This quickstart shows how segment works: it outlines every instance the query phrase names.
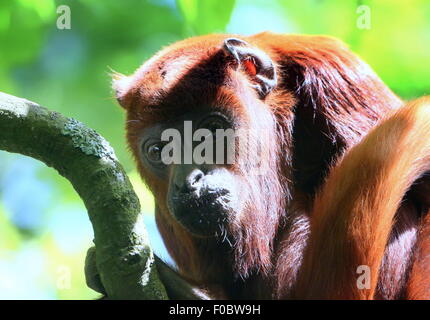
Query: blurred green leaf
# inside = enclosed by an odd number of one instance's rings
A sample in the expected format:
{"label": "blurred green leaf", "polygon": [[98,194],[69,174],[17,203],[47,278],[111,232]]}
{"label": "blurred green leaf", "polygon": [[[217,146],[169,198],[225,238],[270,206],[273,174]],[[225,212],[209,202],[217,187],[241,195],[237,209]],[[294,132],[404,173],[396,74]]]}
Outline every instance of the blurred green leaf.
{"label": "blurred green leaf", "polygon": [[178,6],[186,21],[193,33],[198,34],[202,34],[225,31],[224,30],[230,19],[231,14],[235,5],[235,0],[206,0],[202,1],[196,0],[177,0]]}

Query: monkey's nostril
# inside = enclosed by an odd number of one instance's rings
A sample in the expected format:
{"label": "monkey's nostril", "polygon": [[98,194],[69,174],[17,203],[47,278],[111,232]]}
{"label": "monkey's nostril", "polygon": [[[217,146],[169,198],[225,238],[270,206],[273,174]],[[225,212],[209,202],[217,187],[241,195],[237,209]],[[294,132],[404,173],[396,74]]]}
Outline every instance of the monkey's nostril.
{"label": "monkey's nostril", "polygon": [[201,170],[197,169],[194,169],[186,178],[185,183],[186,191],[194,191],[198,189],[200,187],[204,174]]}
{"label": "monkey's nostril", "polygon": [[195,184],[199,182],[203,176],[203,174],[200,170],[194,177],[194,181],[193,179],[192,184]]}

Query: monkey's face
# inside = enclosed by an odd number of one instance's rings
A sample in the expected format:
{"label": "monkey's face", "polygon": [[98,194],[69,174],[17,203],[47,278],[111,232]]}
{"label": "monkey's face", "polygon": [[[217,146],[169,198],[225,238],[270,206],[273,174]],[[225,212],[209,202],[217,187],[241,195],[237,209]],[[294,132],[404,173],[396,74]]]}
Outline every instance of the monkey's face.
{"label": "monkey's face", "polygon": [[241,180],[236,174],[234,169],[236,138],[234,120],[220,112],[209,109],[197,112],[189,112],[175,120],[155,125],[144,130],[140,142],[140,157],[143,165],[167,185],[167,193],[164,200],[172,216],[187,230],[197,236],[213,236],[222,235],[225,231],[227,222],[241,212],[243,205],[239,194],[241,189]]}
{"label": "monkey's face", "polygon": [[[235,233],[245,242],[248,236],[245,226],[256,224],[262,235],[266,231],[261,221],[269,219],[276,220],[282,191],[279,181],[276,136],[276,121],[266,97],[276,85],[276,71],[273,63],[266,53],[242,40],[230,38],[226,39],[220,35],[212,38],[212,45],[204,39],[204,47],[194,45],[175,48],[162,52],[146,63],[133,75],[116,79],[114,86],[118,100],[127,110],[127,138],[138,164],[140,172],[154,194],[159,211],[175,220],[192,235],[200,237],[224,236]],[[268,223],[271,227],[277,223]]]}

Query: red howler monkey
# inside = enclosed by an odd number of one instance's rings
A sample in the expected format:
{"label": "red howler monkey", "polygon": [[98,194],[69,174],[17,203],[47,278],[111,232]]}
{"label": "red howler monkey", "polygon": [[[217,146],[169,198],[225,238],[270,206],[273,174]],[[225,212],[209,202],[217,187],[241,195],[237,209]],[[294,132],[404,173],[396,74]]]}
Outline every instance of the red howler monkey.
{"label": "red howler monkey", "polygon": [[[425,173],[430,169],[430,99],[417,100],[402,107],[403,102],[391,92],[366,64],[354,55],[339,41],[326,37],[263,33],[251,36],[211,35],[187,39],[165,48],[145,63],[131,76],[114,75],[114,87],[118,101],[127,111],[127,139],[142,177],[154,194],[156,205],[156,221],[167,248],[184,278],[206,290],[215,298],[271,298],[375,299],[430,298],[430,219],[428,214],[430,195]],[[189,163],[164,164],[161,151],[166,144],[161,138],[164,129],[175,128],[186,136],[184,121],[192,121],[192,132],[201,127],[216,135],[218,129],[232,128],[237,136],[248,135],[245,153],[237,153],[232,164]],[[368,283],[364,287],[357,284],[361,269],[368,271]],[[266,164],[265,169],[258,168],[260,162]]]}

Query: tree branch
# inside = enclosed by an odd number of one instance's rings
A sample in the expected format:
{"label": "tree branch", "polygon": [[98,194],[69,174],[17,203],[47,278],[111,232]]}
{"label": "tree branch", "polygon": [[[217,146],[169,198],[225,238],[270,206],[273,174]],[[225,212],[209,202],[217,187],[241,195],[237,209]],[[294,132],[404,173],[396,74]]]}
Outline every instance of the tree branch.
{"label": "tree branch", "polygon": [[[56,169],[61,175],[68,179],[85,203],[94,231],[96,250],[91,257],[95,262],[100,281],[109,299],[168,299],[167,291],[159,278],[153,253],[149,244],[138,199],[125,172],[117,160],[113,150],[104,138],[77,120],[67,118],[56,112],[50,111],[30,101],[5,94],[0,92],[0,149],[33,157]],[[168,277],[174,283],[168,284],[168,288],[175,288],[175,298],[191,299],[199,297],[192,292],[192,288],[180,278]],[[163,263],[161,273],[168,274]],[[91,273],[96,271],[89,269]]]}

